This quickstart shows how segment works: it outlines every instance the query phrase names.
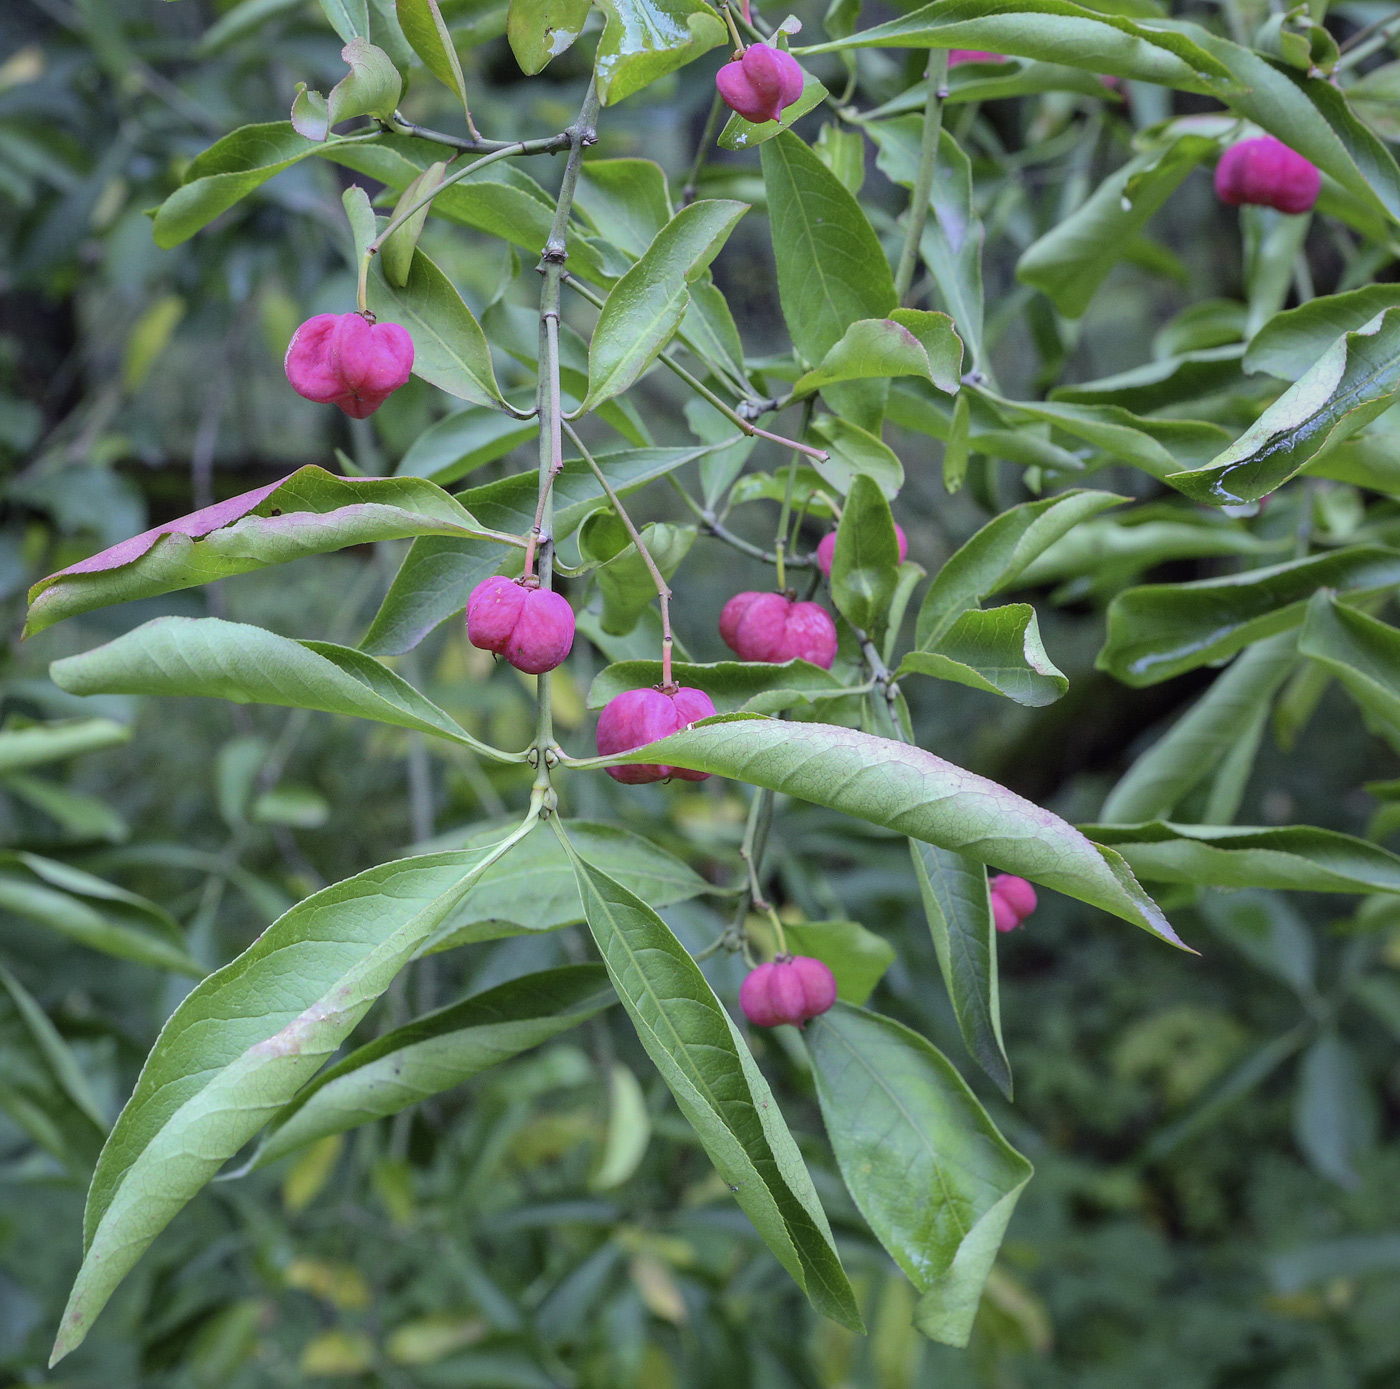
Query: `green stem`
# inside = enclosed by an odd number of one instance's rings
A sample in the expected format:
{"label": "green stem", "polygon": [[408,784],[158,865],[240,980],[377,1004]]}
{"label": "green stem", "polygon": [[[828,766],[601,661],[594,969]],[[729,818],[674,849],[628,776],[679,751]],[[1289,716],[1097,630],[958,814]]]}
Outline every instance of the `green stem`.
{"label": "green stem", "polygon": [[712,100],[703,130],[681,194],[681,206],[688,206],[696,197],[699,176],[714,140],[723,106],[723,101],[717,89]]}
{"label": "green stem", "polygon": [[895,278],[896,299],[902,304],[909,293],[918,262],[921,239],[928,215],[942,127],[944,106],[947,96],[948,50],[935,48],[930,53],[926,69],[928,90],[924,113],[919,165],[910,201],[905,238]]}
{"label": "green stem", "polygon": [[[787,534],[799,455],[795,450],[790,459],[775,540],[776,581],[779,591],[785,589],[785,553],[788,543]],[[811,398],[805,403],[799,433],[799,439],[804,438],[814,411],[815,399]]]}

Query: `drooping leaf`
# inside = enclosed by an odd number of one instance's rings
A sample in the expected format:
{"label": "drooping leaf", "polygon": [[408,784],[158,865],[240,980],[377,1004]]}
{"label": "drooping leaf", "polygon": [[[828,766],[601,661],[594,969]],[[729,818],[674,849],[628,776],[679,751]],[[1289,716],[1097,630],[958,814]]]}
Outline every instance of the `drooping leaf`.
{"label": "drooping leaf", "polygon": [[1108,795],[1098,818],[1107,823],[1130,824],[1167,816],[1193,788],[1214,772],[1273,699],[1297,661],[1297,639],[1290,631],[1260,641],[1246,649],[1169,731],[1136,760]]}
{"label": "drooping leaf", "polygon": [[128,743],[131,737],[131,727],[106,718],[70,720],[21,728],[7,728],[0,732],[0,776],[7,776],[33,767]]}
{"label": "drooping leaf", "polygon": [[1374,284],[1341,293],[1318,297],[1272,316],[1254,336],[1245,351],[1243,365],[1246,372],[1265,372],[1282,380],[1296,382],[1346,333],[1357,331],[1387,309],[1400,306],[1400,285]]}
{"label": "drooping leaf", "polygon": [[[345,479],[310,464],[286,478],[154,528],[40,580],[30,591],[26,632],[31,635],[63,619],[115,603],[151,597],[314,554],[381,540],[427,535],[478,538],[489,534],[461,504],[429,481],[413,478]],[[500,543],[479,539],[498,560],[502,552]]]}
{"label": "drooping leaf", "polygon": [[617,1001],[602,965],[571,965],[521,977],[426,1014],[363,1045],[316,1077],[272,1121],[249,1167],[263,1167],[310,1143],[400,1111],[459,1084],[486,1069],[571,1029]]}
{"label": "drooping leaf", "polygon": [[1298,626],[1304,619],[1307,602],[1319,588],[1332,588],[1361,597],[1388,589],[1400,581],[1400,552],[1372,546],[1353,546],[1342,550],[1208,580],[1132,588],[1117,596],[1108,609],[1108,638],[1095,664],[1133,687],[1151,685],[1207,663],[1222,660],[1252,642]]}
{"label": "drooping leaf", "polygon": [[299,135],[317,142],[325,143],[332,127],[346,120],[365,115],[372,115],[385,120],[392,118],[402,92],[402,82],[397,70],[387,54],[363,38],[357,37],[349,41],[340,56],[351,71],[335,85],[327,98],[299,83],[291,114],[291,123]]}
{"label": "drooping leaf", "polygon": [[688,286],[706,270],[749,205],[729,200],[700,200],[681,210],[658,234],[639,261],[613,286],[598,317],[589,351],[589,391],[582,408],[586,411],[629,388],[655,359],[677,329],[690,301]]}
{"label": "drooping leaf", "polygon": [[1012,1093],[1012,1077],[1002,1038],[995,934],[986,868],[973,857],[910,839],[910,846],[921,896],[943,979],[968,1052],[1009,1099]]}
{"label": "drooping leaf", "polygon": [[308,897],[271,926],[239,957],[194,988],[168,1021],[99,1159],[85,1214],[85,1258],[73,1287],[54,1349],[55,1362],[79,1345],[114,1289],[165,1225],[318,1069],[489,862],[491,853],[481,850],[398,861],[369,870]]}
{"label": "drooping leaf", "polygon": [[811,364],[820,363],[856,320],[887,317],[896,306],[892,274],[875,232],[856,199],[797,136],[786,131],[762,146],[762,161],[782,312],[797,351]]}
{"label": "drooping leaf", "polygon": [[1314,661],[1337,677],[1363,708],[1372,712],[1386,723],[1400,727],[1400,630],[1340,603],[1326,591],[1318,591],[1308,605],[1303,628],[1298,637],[1298,654]]}
{"label": "drooping leaf", "polygon": [[604,105],[613,105],[726,41],[728,33],[721,18],[702,0],[598,0],[607,20],[598,43],[595,64],[599,95]]}
{"label": "drooping leaf", "polygon": [[[643,613],[658,596],[653,577],[636,545],[629,543],[624,549],[609,558],[593,572],[602,597],[601,627],[609,635],[625,635],[635,628]],[[641,539],[663,578],[669,581],[689,551],[698,533],[696,527],[657,523],[644,528]]]}
{"label": "drooping leaf", "polygon": [[965,610],[933,644],[907,653],[896,675],[919,674],[952,681],[1004,696],[1029,707],[1043,707],[1062,697],[1070,683],[1048,657],[1041,640],[1035,608],[1028,604],[1006,604],[989,610]]}
{"label": "drooping leaf", "polygon": [[[1224,344],[1169,355],[1128,370],[1086,382],[1056,387],[1051,393],[1051,401],[1073,404],[1112,405],[1142,415],[1240,386],[1243,345],[1237,340],[1243,329],[1242,319],[1238,328],[1230,327],[1231,338]],[[1219,301],[1243,316],[1244,308],[1234,301]]]}
{"label": "drooping leaf", "polygon": [[1170,484],[1194,499],[1218,505],[1255,501],[1294,476],[1319,455],[1387,410],[1400,394],[1400,307],[1392,307],[1340,338],[1229,447],[1205,467],[1171,476]]}
{"label": "drooping leaf", "polygon": [[851,729],[816,723],[784,723],[740,715],[709,720],[640,749],[607,759],[608,765],[651,761],[724,775],[833,808],[1042,883],[1097,906],[1174,943],[1181,944],[1162,915],[1110,850],[1107,855],[1070,825],[1006,789],[920,749]]}
{"label": "drooping leaf", "polygon": [[170,696],[193,695],[314,710],[362,718],[422,732],[492,755],[490,749],[462,729],[453,719],[386,666],[358,650],[321,642],[298,642],[254,626],[210,618],[163,617],[151,621],[96,649],[52,663],[51,676],[58,686],[74,694],[120,693]]}
{"label": "drooping leaf", "polygon": [[914,1315],[915,1324],[930,1339],[965,1346],[986,1280],[1019,1195],[1032,1175],[1031,1164],[1004,1140],[955,1069],[927,1040],[890,1018],[839,1003],[805,1028],[825,1125],[848,1189],[874,1233],[921,1294]]}
{"label": "drooping leaf", "polygon": [[589,924],[617,992],[647,1050],[716,1167],[771,1250],[819,1311],[853,1330],[863,1330],[853,1294],[832,1243],[829,1227],[801,1156],[766,1083],[742,1039],[699,968],[667,926],[646,904],[569,850]]}

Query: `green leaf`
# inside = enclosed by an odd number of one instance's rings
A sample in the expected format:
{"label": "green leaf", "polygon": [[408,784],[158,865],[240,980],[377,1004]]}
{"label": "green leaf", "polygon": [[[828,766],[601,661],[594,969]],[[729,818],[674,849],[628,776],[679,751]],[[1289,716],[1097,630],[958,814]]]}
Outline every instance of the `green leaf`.
{"label": "green leaf", "polygon": [[367,0],[320,0],[321,7],[332,27],[343,42],[348,44],[358,37],[367,39],[370,33]]}
{"label": "green leaf", "polygon": [[886,318],[897,305],[890,268],[872,226],[854,196],[797,136],[787,131],[762,145],[762,161],[782,312],[798,354],[811,363],[820,363],[850,325],[861,319]]}
{"label": "green leaf", "polygon": [[[473,314],[442,270],[420,249],[413,254],[406,281],[400,288],[384,277],[387,267],[378,256],[367,281],[369,307],[380,319],[400,323],[409,331],[414,343],[413,374],[455,396],[484,406],[501,401],[486,337]],[[356,187],[348,191],[347,197],[364,192]]]}
{"label": "green leaf", "polygon": [[569,1030],[617,1001],[602,965],[573,965],[526,975],[427,1014],[360,1047],[316,1077],[272,1121],[247,1171],[263,1167],[310,1143],[396,1113],[455,1086],[497,1064]]}
{"label": "green leaf", "polygon": [[475,406],[456,411],[439,420],[420,433],[398,464],[394,475],[423,477],[444,488],[474,470],[498,459],[537,436],[539,425],[534,419],[521,421],[490,407]]}
{"label": "green leaf", "polygon": [[707,721],[640,749],[606,759],[608,765],[652,761],[723,775],[823,805],[1028,878],[1099,907],[1176,944],[1181,944],[1161,913],[1127,873],[1116,853],[1102,851],[1065,822],[1002,787],[920,749],[858,731],[819,723],[785,723],[739,715]]}
{"label": "green leaf", "polygon": [[1346,1188],[1357,1189],[1361,1184],[1354,1161],[1375,1146],[1377,1122],[1374,1099],[1361,1064],[1352,1047],[1328,1025],[1301,1058],[1293,1118],[1294,1139],[1315,1170]]}
{"label": "green leaf", "polygon": [[1247,648],[1176,723],[1133,764],[1111,791],[1098,817],[1104,822],[1129,824],[1166,816],[1199,784],[1211,775],[1267,708],[1297,662],[1297,641],[1290,631],[1261,641]]}
{"label": "green leaf", "polygon": [[1375,284],[1337,294],[1322,296],[1271,317],[1251,340],[1242,359],[1245,372],[1264,372],[1286,381],[1296,382],[1344,335],[1362,328],[1387,309],[1400,306],[1400,284]]}
{"label": "green leaf", "polygon": [[[602,597],[601,623],[603,631],[612,635],[625,635],[635,628],[643,613],[657,597],[655,582],[635,544],[630,544],[598,567],[594,574]],[[669,581],[689,551],[697,535],[697,527],[655,522],[642,530],[643,543],[664,578]]]}
{"label": "green leaf", "polygon": [[634,260],[640,259],[674,215],[665,171],[654,161],[637,158],[587,159],[581,168],[574,206],[584,214],[600,234]]}
{"label": "green leaf", "polygon": [[[425,203],[385,240],[380,249],[380,259],[387,283],[400,291],[407,285],[415,252],[431,206]],[[396,202],[391,221],[421,198],[435,190],[442,182],[446,169],[445,162],[439,161],[429,166],[417,179],[407,185]]]}
{"label": "green leaf", "polygon": [[836,979],[839,999],[855,1005],[863,1005],[897,957],[895,949],[885,940],[852,920],[788,922],[784,924],[785,938],[793,953],[814,957],[828,965]]}
{"label": "green leaf", "polygon": [[[419,953],[425,954],[524,932],[547,931],[584,922],[583,908],[570,861],[555,836],[531,834],[482,874],[475,887],[449,915]],[[570,819],[567,830],[580,852],[609,876],[656,907],[672,905],[713,891],[712,887],[681,860],[644,837],[614,826]],[[494,826],[475,832],[451,846],[470,849],[485,847],[501,837],[500,827]]]}
{"label": "green leaf", "polygon": [[489,862],[489,852],[440,854],[382,865],[311,895],[266,929],[245,952],[191,991],[168,1020],[103,1151],[87,1199],[84,1261],[73,1287],[54,1349],[55,1363],[78,1345],[122,1278],[165,1225],[322,1065]]}
{"label": "green leaf", "polygon": [[804,86],[797,100],[783,108],[778,120],[754,123],[736,113],[732,114],[719,134],[717,142],[720,148],[732,151],[742,151],[759,145],[790,128],[803,116],[814,110],[829,98],[829,94],[824,84],[810,73],[803,71]]}
{"label": "green leaf", "polygon": [[1311,1002],[1317,999],[1316,974],[1316,952],[1310,927],[1284,895],[1259,891],[1206,894],[1201,903],[1201,911],[1211,928],[1258,968],[1287,984],[1303,1001]]}
{"label": "green leaf", "polygon": [[1047,655],[1042,644],[1035,610],[1030,604],[1008,604],[988,610],[967,609],[933,644],[907,653],[896,675],[919,674],[951,681],[1004,696],[1029,707],[1041,707],[1053,703],[1067,691],[1069,682]]}
{"label": "green leaf", "polygon": [[639,261],[613,286],[600,313],[589,349],[589,391],[581,409],[586,411],[633,385],[675,333],[690,301],[688,288],[708,267],[749,205],[729,200],[701,200],[683,209],[663,227]]}
{"label": "green leaf", "polygon": [[1012,1095],[1012,1077],[1002,1038],[995,931],[985,867],[974,858],[915,840],[909,842],[926,916],[943,978],[963,1040],[971,1056],[1009,1100]]}
{"label": "green leaf", "polygon": [[579,36],[590,9],[590,0],[510,0],[507,28],[509,44],[522,72],[533,75],[543,70],[550,60],[566,51]]}
{"label": "green leaf", "polygon": [[436,0],[396,0],[396,13],[405,38],[431,74],[456,95],[470,118],[465,82],[458,55]]}
{"label": "green leaf", "polygon": [[1002,513],[980,529],[943,565],[928,589],[919,613],[915,641],[920,649],[929,649],[956,621],[963,612],[978,607],[986,597],[1012,585],[1031,562],[1082,521],[1127,499],[1108,492],[1072,490],[1039,501],[1024,503]]}
{"label": "green leaf", "polygon": [[1217,505],[1255,501],[1291,478],[1320,454],[1388,409],[1400,393],[1400,307],[1392,307],[1334,342],[1305,374],[1287,389],[1232,445],[1203,468],[1170,477],[1171,485],[1194,499]]}
{"label": "green leaf", "polygon": [[311,555],[378,541],[428,535],[472,538],[500,561],[501,547],[464,507],[434,484],[417,478],[344,479],[310,464],[289,477],[153,529],[43,579],[30,588],[27,634],[32,635],[63,619],[112,604],[148,598]]}
{"label": "green leaf", "polygon": [[[813,703],[822,698],[845,697],[845,688],[831,672],[799,660],[774,665],[731,661],[708,664],[673,663],[672,674],[677,684],[701,690],[710,696],[720,714],[741,711],[773,714],[794,706]],[[661,662],[653,660],[631,660],[608,665],[594,678],[586,699],[589,709],[601,709],[620,692],[659,685],[661,676]]]}
{"label": "green leaf", "polygon": [[36,1001],[9,971],[0,965],[0,1109],[37,1144],[75,1171],[86,1171],[95,1163],[107,1126],[75,1057]]}
{"label": "green leaf", "polygon": [[[503,562],[501,546],[487,541],[429,538],[414,543],[360,646],[372,655],[398,655],[412,648],[439,623],[463,610],[473,589],[485,578],[504,569],[519,573],[519,558]],[[463,492],[458,500],[494,527],[523,535],[531,527],[537,502],[537,477],[529,472]],[[622,450],[594,455],[615,491],[624,496],[652,480],[708,454],[709,446],[695,448]],[[556,540],[568,536],[589,513],[608,503],[597,478],[582,460],[568,460],[554,483]]]}
{"label": "green leaf", "polygon": [[207,972],[187,951],[182,930],[164,910],[140,896],[60,862],[25,852],[0,852],[0,908],[53,931],[82,946],[121,959],[198,978]]}
{"label": "green leaf", "polygon": [[813,465],[821,478],[841,495],[848,493],[856,478],[863,476],[873,481],[887,498],[896,497],[904,481],[903,467],[897,455],[875,434],[837,415],[820,415],[811,422],[810,433],[826,447],[830,457]]}
{"label": "green leaf", "polygon": [[921,1294],[913,1317],[917,1328],[932,1339],[957,1346],[965,1345],[1006,1226],[1033,1169],[1002,1137],[955,1069],[927,1040],[892,1019],[839,1003],[805,1028],[824,1121],[846,1185],[873,1232]]}
{"label": "green leaf", "polygon": [[878,644],[884,633],[896,584],[900,561],[897,535],[892,514],[881,488],[868,476],[859,475],[853,479],[837,533],[830,577],[832,599],[839,612],[853,625],[868,632]]}
{"label": "green leaf", "polygon": [[106,718],[68,720],[23,728],[7,728],[0,732],[0,776],[6,776],[37,766],[124,744],[131,739],[131,727]]}
{"label": "green leaf", "polygon": [[794,394],[807,394],[834,383],[852,380],[911,375],[923,377],[948,395],[958,391],[961,371],[962,345],[947,314],[898,309],[889,318],[859,320],[848,327],[839,341],[829,350],[818,367],[800,377],[794,385]]}
{"label": "green leaf", "polygon": [[855,1331],[863,1330],[856,1302],[833,1245],[829,1227],[805,1165],[767,1085],[735,1027],[697,965],[663,921],[646,904],[570,850],[591,931],[616,989],[645,1047],[717,1169],[772,1252],[822,1314]]}
{"label": "green leaf", "polygon": [[1266,888],[1337,893],[1386,893],[1400,891],[1400,857],[1366,841],[1338,832],[1304,825],[1283,827],[1185,825],[1160,820],[1131,826],[1088,825],[1081,828],[1097,840],[1118,850],[1137,874],[1147,881],[1230,888]]}
{"label": "green leaf", "polygon": [[327,98],[299,83],[291,114],[291,123],[297,132],[308,139],[322,143],[326,141],[332,127],[344,121],[365,115],[373,115],[382,120],[392,119],[402,92],[402,80],[389,56],[364,38],[356,37],[348,42],[340,55],[351,71],[335,85]]}
{"label": "green leaf", "polygon": [[614,1062],[609,1071],[609,1101],[607,1130],[597,1167],[589,1179],[589,1191],[610,1190],[623,1185],[633,1176],[646,1152],[652,1134],[652,1125],[645,1095],[635,1074],[628,1066]]}
{"label": "green leaf", "polygon": [[595,70],[599,94],[604,105],[613,105],[728,40],[724,22],[701,0],[598,0],[607,20],[595,54]]}
{"label": "green leaf", "polygon": [[1138,687],[1154,684],[1210,662],[1219,661],[1255,641],[1296,627],[1304,620],[1306,605],[1318,588],[1334,588],[1361,597],[1391,589],[1400,579],[1400,552],[1370,545],[1356,547],[1212,579],[1172,585],[1153,585],[1129,589],[1115,598],[1108,609],[1107,640],[1095,664],[1124,683]]}
{"label": "green leaf", "polygon": [[151,621],[94,650],[53,662],[50,675],[59,687],[73,694],[111,693],[215,697],[238,703],[261,703],[358,717],[426,733],[495,756],[415,688],[371,657],[353,649],[322,642],[298,642],[258,627],[211,618],[163,617]]}
{"label": "green leaf", "polygon": [[1303,628],[1298,638],[1298,652],[1337,677],[1363,708],[1375,714],[1383,721],[1400,726],[1400,630],[1340,603],[1326,591],[1317,592],[1308,605]]}
{"label": "green leaf", "polygon": [[[1051,400],[1058,403],[1117,406],[1140,415],[1240,387],[1242,347],[1236,332],[1229,342],[1152,361],[1133,369],[1084,383],[1058,387],[1051,392]],[[1231,309],[1244,313],[1242,305],[1227,301]]]}

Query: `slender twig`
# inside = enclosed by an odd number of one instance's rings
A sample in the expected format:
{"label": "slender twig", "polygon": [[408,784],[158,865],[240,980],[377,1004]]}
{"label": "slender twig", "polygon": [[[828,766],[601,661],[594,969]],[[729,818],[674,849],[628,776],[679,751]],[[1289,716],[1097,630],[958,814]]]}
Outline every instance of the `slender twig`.
{"label": "slender twig", "polygon": [[722,99],[717,89],[712,100],[703,130],[681,194],[681,206],[687,206],[695,200],[699,176],[714,140],[723,106]]}
{"label": "slender twig", "polygon": [[[567,132],[548,137],[522,142],[464,138],[429,129],[406,120],[396,112],[392,122],[384,122],[384,127],[394,133],[407,135],[466,153],[487,153],[509,148],[522,155],[551,154],[565,151],[571,146]],[[523,143],[526,148],[518,148]]]}
{"label": "slender twig", "polygon": [[[774,793],[770,788],[756,788],[739,853],[746,870],[748,885],[747,902],[741,901],[741,910],[735,920],[742,924],[750,904],[766,914],[775,932],[778,955],[788,954],[783,925],[776,912],[763,893],[760,881],[760,868],[772,820]],[[747,955],[746,932],[744,943]]]}
{"label": "slender twig", "polygon": [[943,110],[947,95],[948,49],[930,50],[926,71],[928,90],[924,113],[920,160],[910,200],[905,238],[894,282],[896,299],[902,303],[908,296],[918,262],[921,240],[928,214],[942,128]]}
{"label": "slender twig", "polygon": [[672,657],[673,643],[669,613],[670,588],[617,494],[599,465],[571,425],[566,422],[564,428],[572,442],[590,467],[606,494],[614,512],[622,523],[652,577],[658,595],[662,628],[662,689],[667,692],[675,687],[672,678]]}
{"label": "slender twig", "polygon": [[1357,64],[1386,44],[1400,27],[1400,16],[1393,16],[1387,19],[1376,22],[1355,34],[1340,46],[1341,57],[1336,70],[1347,69]]}
{"label": "slender twig", "polygon": [[[697,518],[705,532],[740,552],[771,565],[777,565],[777,556],[731,532],[718,519],[713,512],[699,505],[672,476],[668,475],[668,480]],[[786,568],[815,568],[815,560],[812,554],[800,556],[786,556],[784,561]]]}
{"label": "slender twig", "polygon": [[[787,448],[793,449],[824,463],[830,456],[826,452],[760,428],[745,418],[679,363],[670,353],[663,351],[658,358],[663,364],[748,436],[763,438]],[[605,300],[572,275],[565,275],[565,282],[585,299],[596,307],[602,307]],[[765,412],[772,407],[773,402],[755,402],[765,406]]]}

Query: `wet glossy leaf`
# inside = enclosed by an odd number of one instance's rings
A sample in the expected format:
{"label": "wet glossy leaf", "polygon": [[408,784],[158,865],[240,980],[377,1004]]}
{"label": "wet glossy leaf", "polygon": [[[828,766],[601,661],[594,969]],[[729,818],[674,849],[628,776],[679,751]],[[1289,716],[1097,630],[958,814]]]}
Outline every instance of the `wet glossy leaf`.
{"label": "wet glossy leaf", "polygon": [[599,93],[604,105],[613,105],[727,40],[727,30],[718,15],[701,0],[599,0],[607,20],[594,59]]}
{"label": "wet glossy leaf", "polygon": [[549,61],[570,48],[581,32],[590,8],[590,0],[511,0],[507,25],[507,35],[517,63],[527,76],[541,72]]}
{"label": "wet glossy leaf", "polygon": [[927,1040],[892,1019],[841,1004],[807,1025],[806,1037],[825,1125],[848,1189],[877,1237],[921,1294],[914,1315],[915,1325],[931,1339],[965,1346],[986,1279],[1019,1196],[1032,1174],[1031,1165],[1004,1140],[955,1069]]}

